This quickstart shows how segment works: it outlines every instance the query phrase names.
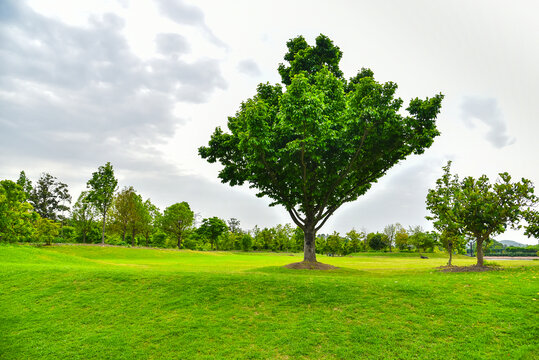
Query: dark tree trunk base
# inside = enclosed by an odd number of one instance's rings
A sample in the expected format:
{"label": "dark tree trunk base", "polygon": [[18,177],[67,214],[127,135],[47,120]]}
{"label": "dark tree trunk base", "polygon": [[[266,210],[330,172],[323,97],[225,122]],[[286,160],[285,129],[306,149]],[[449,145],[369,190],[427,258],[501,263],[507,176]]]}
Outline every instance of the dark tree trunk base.
{"label": "dark tree trunk base", "polygon": [[303,262],[298,262],[289,264],[284,266],[285,268],[292,269],[300,269],[319,270],[334,270],[339,268],[332,265],[331,265],[318,262],[301,261]]}
{"label": "dark tree trunk base", "polygon": [[478,272],[491,271],[502,270],[502,268],[498,266],[491,266],[493,265],[485,266],[472,265],[470,266],[442,266],[437,268],[442,272]]}

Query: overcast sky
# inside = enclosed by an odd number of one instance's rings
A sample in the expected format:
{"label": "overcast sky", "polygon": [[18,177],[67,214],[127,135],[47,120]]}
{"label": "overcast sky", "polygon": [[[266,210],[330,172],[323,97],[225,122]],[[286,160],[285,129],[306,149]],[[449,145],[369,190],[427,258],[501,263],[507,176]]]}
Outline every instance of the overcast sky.
{"label": "overcast sky", "polygon": [[[227,116],[234,115],[241,102],[254,95],[257,83],[280,81],[276,66],[283,61],[287,40],[302,34],[311,45],[320,33],[328,35],[343,52],[341,67],[347,77],[353,77],[361,67],[371,67],[378,81],[395,81],[399,86],[398,95],[407,103],[411,98],[431,96],[441,91],[446,97],[437,123],[442,134],[423,155],[411,157],[396,166],[364,196],[340,208],[320,232],[346,232],[353,228],[378,231],[391,222],[433,228],[426,220],[425,197],[449,159],[453,161],[453,171],[462,176],[487,174],[493,181],[499,172],[507,171],[517,179],[525,177],[539,185],[539,113],[536,101],[539,96],[539,4],[535,1],[323,1],[109,0],[1,0],[0,5],[0,179],[16,179],[23,169],[34,183],[44,171],[67,183],[75,201],[94,171],[109,160],[113,165],[121,186],[132,186],[145,198],[149,198],[162,209],[174,203],[186,200],[201,217],[239,218],[244,229],[292,222],[282,207],[268,208],[269,199],[258,199],[248,187],[230,187],[217,179],[219,164],[208,164],[197,155],[198,146],[206,145],[215,126],[226,126]],[[517,231],[509,231],[497,238],[536,244]]]}

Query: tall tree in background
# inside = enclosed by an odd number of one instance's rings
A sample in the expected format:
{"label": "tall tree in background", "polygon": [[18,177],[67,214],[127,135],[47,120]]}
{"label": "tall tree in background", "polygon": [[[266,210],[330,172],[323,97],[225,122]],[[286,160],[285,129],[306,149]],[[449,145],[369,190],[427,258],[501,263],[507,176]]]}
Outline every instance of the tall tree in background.
{"label": "tall tree in background", "polygon": [[104,244],[106,217],[108,211],[112,203],[118,182],[114,175],[113,167],[108,161],[105,166],[100,166],[97,172],[94,172],[91,179],[87,183],[89,201],[98,209],[102,217],[102,244]]}
{"label": "tall tree in background", "polygon": [[225,167],[218,173],[222,181],[233,186],[247,183],[258,190],[257,197],[268,196],[274,201],[271,205],[283,205],[296,225],[304,231],[304,262],[316,262],[315,243],[316,233],[342,204],[355,200],[364,193],[393,166],[411,154],[422,154],[439,133],[435,125],[435,119],[441,108],[442,94],[424,100],[412,99],[406,109],[409,115],[402,115],[402,99],[394,97],[397,85],[391,82],[383,84],[375,81],[371,70],[363,69],[349,81],[345,80],[339,66],[342,53],[327,36],[321,35],[316,38],[316,46],[311,46],[301,36],[287,42],[288,52],[284,57],[290,66],[280,64],[279,71],[284,85],[260,84],[254,97],[242,103],[236,115],[228,118],[228,133],[217,127],[207,146],[199,148],[199,154],[211,163],[218,161]]}
{"label": "tall tree in background", "polygon": [[428,209],[432,215],[428,218],[434,221],[434,226],[440,229],[448,229],[452,234],[472,237],[476,241],[477,251],[477,266],[483,266],[483,250],[491,237],[505,232],[508,227],[516,229],[520,228],[520,222],[537,213],[533,208],[538,204],[539,200],[534,194],[534,187],[531,181],[523,178],[520,182],[511,183],[511,176],[507,173],[500,173],[496,183],[491,184],[487,176],[483,175],[477,179],[471,177],[467,177],[460,181],[458,175],[451,175],[450,170],[451,163],[450,161],[443,167],[444,175],[436,181],[436,187],[428,192],[426,203]]}
{"label": "tall tree in background", "polygon": [[178,248],[180,250],[182,241],[188,230],[190,230],[194,221],[194,214],[186,201],[181,203],[177,203],[170,206],[165,209],[163,215],[160,220],[162,230],[168,235],[176,239]]}
{"label": "tall tree in background", "polygon": [[82,239],[83,243],[86,243],[86,238],[88,233],[92,228],[94,226],[94,222],[98,214],[93,204],[89,200],[87,192],[83,191],[80,195],[78,199],[73,206],[72,213],[72,220],[75,227],[82,235]]}
{"label": "tall tree in background", "polygon": [[[64,212],[70,210],[66,203],[71,203],[71,195],[69,194],[67,185],[61,182],[55,177],[47,173],[43,173],[32,190],[29,196],[29,200],[35,210],[40,216],[54,221],[59,220],[64,220]],[[21,178],[20,178],[21,182],[26,182]]]}

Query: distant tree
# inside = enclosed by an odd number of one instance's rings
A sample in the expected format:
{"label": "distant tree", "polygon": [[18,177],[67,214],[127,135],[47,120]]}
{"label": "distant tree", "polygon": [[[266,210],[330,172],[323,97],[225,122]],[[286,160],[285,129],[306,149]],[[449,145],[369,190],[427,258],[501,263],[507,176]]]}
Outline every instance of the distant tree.
{"label": "distant tree", "polygon": [[252,249],[253,240],[250,234],[245,233],[245,234],[242,235],[241,240],[241,249],[244,251],[248,251]]}
{"label": "distant tree", "polygon": [[343,239],[338,232],[335,231],[335,232],[327,237],[326,242],[326,252],[333,254],[342,255],[343,253],[343,247],[344,243]]}
{"label": "distant tree", "polygon": [[[71,203],[71,195],[69,194],[67,185],[61,182],[55,177],[47,173],[43,173],[32,190],[29,196],[29,200],[35,210],[41,217],[53,220],[53,221],[65,219],[62,213],[70,209],[66,204]],[[25,180],[20,178],[22,184]]]}
{"label": "distant tree", "polygon": [[111,222],[117,230],[121,233],[123,242],[125,242],[126,233],[130,224],[136,220],[137,195],[133,187],[124,187],[119,193],[115,195],[110,212],[110,216]]}
{"label": "distant tree", "polygon": [[293,232],[292,225],[288,224],[283,225],[279,224],[273,229],[275,234],[274,241],[274,250],[284,251],[288,251],[294,246],[291,242]]}
{"label": "distant tree", "polygon": [[472,237],[476,241],[477,251],[477,266],[483,266],[483,252],[489,238],[502,233],[509,227],[516,229],[522,227],[518,224],[532,214],[537,213],[533,208],[539,201],[534,194],[534,187],[531,181],[523,178],[520,182],[511,183],[511,176],[507,173],[500,173],[497,183],[491,184],[487,176],[483,175],[477,179],[471,177],[467,177],[460,181],[457,175],[451,175],[450,171],[451,161],[443,168],[444,172],[443,176],[437,180],[435,189],[429,190],[427,197],[427,209],[433,214],[429,218],[434,221],[435,226],[453,229],[460,235]]}
{"label": "distant tree", "polygon": [[407,241],[409,245],[414,246],[419,253],[421,250],[426,251],[429,249],[432,251],[436,243],[437,239],[436,234],[434,233],[424,231],[421,226],[411,226],[408,231],[409,236]]}
{"label": "distant tree", "polygon": [[52,220],[45,218],[38,218],[36,221],[36,230],[35,235],[38,241],[46,244],[47,245],[51,245],[53,240],[59,235],[60,229],[60,225]]}
{"label": "distant tree", "polygon": [[146,216],[146,209],[143,202],[142,198],[139,194],[135,194],[133,198],[134,205],[133,208],[133,213],[129,223],[128,227],[131,233],[132,246],[136,245],[135,244],[136,235],[143,230],[144,226],[143,222]]}
{"label": "distant tree", "polygon": [[91,231],[95,224],[95,220],[99,214],[98,213],[93,204],[89,201],[87,192],[83,191],[76,202],[73,206],[72,213],[72,221],[75,228],[79,231],[82,236],[82,242],[86,243],[87,234]]}
{"label": "distant tree", "polygon": [[140,218],[141,226],[141,232],[145,238],[145,243],[147,247],[148,245],[150,236],[152,233],[160,215],[159,210],[151,201],[150,199],[146,199],[142,205],[144,209],[141,212],[141,220]]}
{"label": "distant tree", "polygon": [[33,191],[32,183],[31,182],[26,176],[25,172],[21,170],[19,177],[16,184],[20,185],[25,194],[25,201],[29,200],[30,197]]}
{"label": "distant tree", "polygon": [[178,249],[181,248],[182,241],[193,225],[194,219],[194,214],[187,202],[180,202],[182,203],[177,203],[170,206],[165,209],[163,215],[160,219],[162,230],[168,235],[177,240]]}
{"label": "distant tree", "polygon": [[401,226],[399,226],[396,232],[395,237],[395,246],[401,250],[410,250],[410,245],[408,242],[409,236],[405,228]]}
{"label": "distant tree", "polygon": [[217,127],[207,146],[199,149],[200,156],[212,163],[219,161],[224,167],[219,174],[221,180],[233,186],[248,183],[259,191],[257,196],[267,196],[273,200],[272,205],[281,205],[287,210],[293,221],[304,233],[304,262],[316,262],[315,235],[342,204],[356,200],[393,166],[411,154],[422,154],[439,133],[434,121],[441,108],[442,94],[423,100],[413,99],[406,109],[408,116],[401,111],[403,101],[395,96],[397,85],[391,82],[382,84],[374,80],[372,71],[365,68],[347,82],[339,68],[342,51],[328,38],[322,34],[316,38],[316,45],[311,46],[301,36],[287,42],[288,52],[284,58],[289,65],[279,65],[279,71],[284,85],[260,84],[254,97],[242,103],[238,112],[228,119],[229,134]]}
{"label": "distant tree", "polygon": [[361,232],[358,232],[354,229],[353,229],[347,233],[346,236],[349,241],[351,252],[354,253],[358,252],[361,250],[362,246],[361,246],[366,237],[365,233]]}
{"label": "distant tree", "polygon": [[296,227],[292,235],[292,239],[291,240],[294,245],[294,251],[301,251],[303,250],[304,240],[304,235],[303,231],[300,227]]}
{"label": "distant tree", "polygon": [[230,232],[238,234],[242,233],[242,230],[240,226],[240,222],[238,219],[234,218],[230,218],[227,222],[228,226]]}
{"label": "distant tree", "polygon": [[0,242],[15,242],[20,241],[31,235],[34,230],[33,222],[40,216],[32,210],[32,206],[26,202],[26,194],[22,187],[14,182],[9,180],[2,180],[0,183]]}
{"label": "distant tree", "polygon": [[386,247],[386,245],[383,240],[383,234],[377,233],[376,233],[371,235],[368,239],[368,243],[370,248],[377,251],[382,250]]}
{"label": "distant tree", "polygon": [[387,244],[389,248],[389,252],[393,251],[392,250],[392,246],[395,242],[395,238],[398,227],[399,224],[389,224],[384,228],[383,233],[386,235],[387,239]]}
{"label": "distant tree", "polygon": [[88,199],[98,210],[102,218],[102,239],[101,243],[104,244],[106,216],[109,209],[113,201],[115,191],[116,191],[118,182],[114,175],[114,171],[110,162],[107,162],[105,166],[100,166],[97,172],[92,173],[92,178],[87,182],[88,194]]}
{"label": "distant tree", "polygon": [[221,219],[217,217],[207,218],[203,219],[201,226],[199,228],[200,232],[206,236],[210,241],[211,249],[214,250],[219,236],[228,230],[226,223]]}

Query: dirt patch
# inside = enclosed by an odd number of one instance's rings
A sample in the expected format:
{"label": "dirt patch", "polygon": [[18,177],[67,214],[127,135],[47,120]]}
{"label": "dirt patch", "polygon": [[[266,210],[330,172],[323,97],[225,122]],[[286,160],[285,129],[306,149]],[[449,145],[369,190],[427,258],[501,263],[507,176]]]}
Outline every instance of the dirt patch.
{"label": "dirt patch", "polygon": [[498,266],[491,266],[493,265],[485,266],[479,266],[475,265],[467,266],[449,266],[445,265],[447,266],[442,266],[437,268],[442,272],[479,272],[492,271],[500,270],[502,269]]}
{"label": "dirt patch", "polygon": [[303,262],[298,262],[289,264],[284,266],[285,268],[292,269],[300,269],[319,270],[334,270],[339,268],[332,265],[331,265],[318,262],[311,262],[301,261]]}

